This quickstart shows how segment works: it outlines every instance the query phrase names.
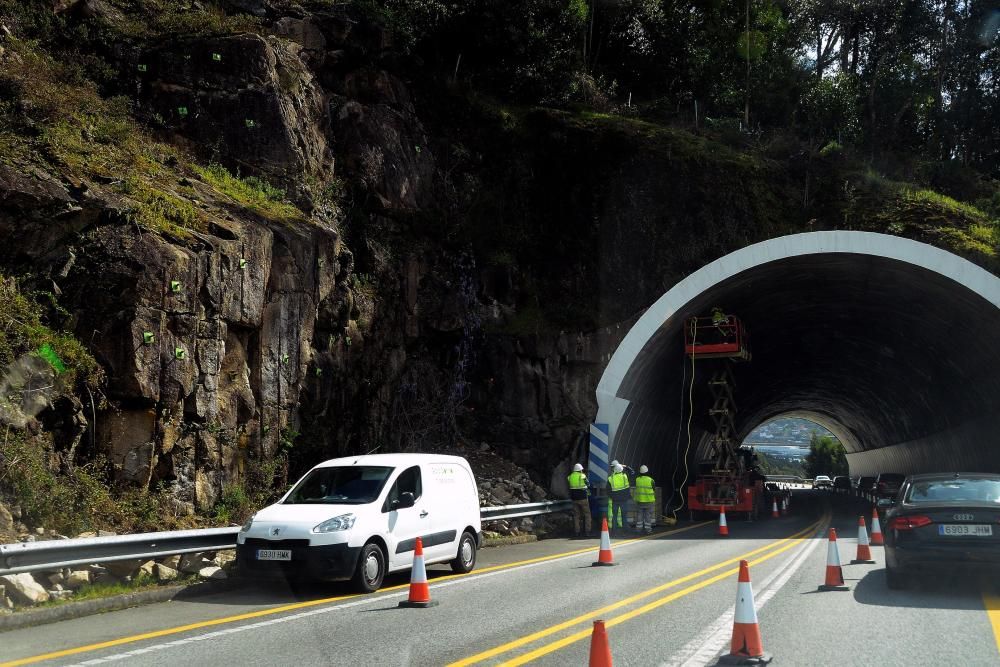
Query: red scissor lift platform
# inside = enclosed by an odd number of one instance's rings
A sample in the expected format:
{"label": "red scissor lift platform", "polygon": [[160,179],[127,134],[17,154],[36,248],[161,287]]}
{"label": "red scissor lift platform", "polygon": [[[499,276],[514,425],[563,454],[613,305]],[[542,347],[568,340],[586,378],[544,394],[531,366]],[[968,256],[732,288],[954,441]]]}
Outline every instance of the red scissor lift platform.
{"label": "red scissor lift platform", "polygon": [[709,384],[712,400],[709,416],[713,421],[715,430],[710,443],[710,458],[699,463],[697,479],[687,488],[687,501],[692,520],[701,512],[716,514],[725,506],[727,514],[745,513],[748,519],[757,515],[763,484],[751,474],[752,459],[741,451],[735,440],[735,384],[730,361],[750,361],[749,332],[738,317],[717,314],[710,317],[691,317],[685,325],[685,354],[694,361],[702,359],[717,360],[710,364],[713,370]]}
{"label": "red scissor lift platform", "polygon": [[715,317],[693,317],[688,320],[685,327],[685,353],[698,359],[725,359],[747,361],[751,360],[749,332],[738,317],[730,315],[723,320]]}

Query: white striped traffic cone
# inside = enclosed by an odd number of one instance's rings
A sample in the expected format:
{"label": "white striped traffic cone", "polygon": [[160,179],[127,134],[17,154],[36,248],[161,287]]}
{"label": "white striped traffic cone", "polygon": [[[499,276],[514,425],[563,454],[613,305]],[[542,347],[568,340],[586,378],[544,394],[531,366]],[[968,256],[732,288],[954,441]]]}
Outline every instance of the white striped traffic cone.
{"label": "white striped traffic cone", "polygon": [[856,558],[850,564],[871,564],[875,562],[872,558],[869,545],[869,539],[867,534],[865,521],[863,516],[860,516],[858,524],[858,538]]}
{"label": "white striped traffic cone", "polygon": [[719,664],[766,664],[771,661],[771,656],[764,653],[747,560],[741,560],[740,565],[730,654],[724,656],[719,660]]}
{"label": "white striped traffic cone", "polygon": [[827,559],[825,583],[819,587],[819,590],[828,591],[845,591],[850,590],[844,584],[843,573],[836,541],[837,541],[836,531],[832,526],[829,530],[828,554]]}
{"label": "white striped traffic cone", "polygon": [[722,506],[720,510],[719,523],[718,532],[719,536],[728,536],[729,532],[726,517],[725,506]]}
{"label": "white striped traffic cone", "polygon": [[788,507],[787,500],[784,496],[782,499],[782,503],[781,514],[783,515],[787,515],[788,511]]}
{"label": "white striped traffic cone", "polygon": [[877,507],[873,507],[872,526],[871,545],[876,546],[883,546],[884,542],[882,533],[881,531],[879,517]]}
{"label": "white striped traffic cone", "polygon": [[617,564],[613,562],[613,555],[611,549],[611,543],[607,519],[605,516],[602,521],[600,548],[598,561],[593,562],[591,566],[613,566]]}
{"label": "white striped traffic cone", "polygon": [[777,500],[776,496],[773,501],[772,516],[772,518],[777,518],[780,516],[778,508]]}
{"label": "white striped traffic cone", "polygon": [[430,597],[429,588],[424,561],[422,542],[421,538],[417,536],[415,546],[414,559],[411,572],[411,580],[408,599],[399,603],[399,607],[424,608],[438,605],[438,601],[432,601]]}

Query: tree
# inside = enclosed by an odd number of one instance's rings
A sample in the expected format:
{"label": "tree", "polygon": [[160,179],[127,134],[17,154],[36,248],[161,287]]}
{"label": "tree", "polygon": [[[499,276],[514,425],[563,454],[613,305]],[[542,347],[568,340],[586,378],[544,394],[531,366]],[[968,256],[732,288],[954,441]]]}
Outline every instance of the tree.
{"label": "tree", "polygon": [[849,470],[844,447],[837,439],[829,436],[824,436],[813,433],[810,440],[810,450],[805,462],[806,473],[811,477],[822,475],[834,476],[839,475],[847,475]]}

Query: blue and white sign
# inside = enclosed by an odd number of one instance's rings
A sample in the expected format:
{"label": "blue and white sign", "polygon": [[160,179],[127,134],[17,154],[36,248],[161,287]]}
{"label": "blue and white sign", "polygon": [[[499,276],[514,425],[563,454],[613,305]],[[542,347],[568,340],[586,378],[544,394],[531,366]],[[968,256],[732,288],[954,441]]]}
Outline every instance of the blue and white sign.
{"label": "blue and white sign", "polygon": [[609,425],[605,423],[595,423],[590,425],[590,435],[588,477],[592,487],[601,488],[606,484],[609,473]]}

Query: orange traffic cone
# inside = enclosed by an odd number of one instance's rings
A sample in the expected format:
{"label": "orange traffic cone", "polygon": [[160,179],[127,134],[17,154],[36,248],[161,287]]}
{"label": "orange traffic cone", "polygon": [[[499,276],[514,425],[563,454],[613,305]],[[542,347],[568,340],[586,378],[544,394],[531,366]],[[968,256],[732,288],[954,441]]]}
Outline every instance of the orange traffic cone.
{"label": "orange traffic cone", "polygon": [[718,533],[721,536],[728,536],[729,534],[727,523],[725,510],[725,506],[722,506],[720,510]]}
{"label": "orange traffic cone", "polygon": [[825,583],[819,587],[819,590],[828,591],[845,591],[850,590],[844,584],[843,574],[836,542],[837,538],[835,529],[831,527],[829,533],[828,554],[827,559]]}
{"label": "orange traffic cone", "polygon": [[858,526],[858,538],[856,558],[850,562],[853,564],[871,564],[875,562],[872,558],[869,543],[864,517],[860,515]]}
{"label": "orange traffic cone", "polygon": [[594,622],[590,648],[589,663],[589,667],[612,667],[613,663],[604,621],[602,620],[595,620]]}
{"label": "orange traffic cone", "polygon": [[747,560],[741,560],[738,581],[738,585],[730,653],[719,660],[719,664],[766,664],[771,661],[771,656],[764,653],[756,611],[748,564]]}
{"label": "orange traffic cone", "polygon": [[399,607],[424,608],[438,605],[438,601],[432,601],[430,597],[429,588],[424,561],[422,542],[421,538],[417,536],[416,540],[414,558],[411,573],[411,580],[408,599],[399,603]]}
{"label": "orange traffic cone", "polygon": [[613,562],[613,557],[611,549],[610,535],[606,516],[602,521],[600,548],[598,561],[592,563],[592,566],[612,566],[617,564]]}
{"label": "orange traffic cone", "polygon": [[776,496],[773,502],[772,514],[772,518],[777,518],[780,516],[779,513],[777,501],[777,500]]}
{"label": "orange traffic cone", "polygon": [[883,537],[880,526],[879,517],[877,507],[873,507],[872,526],[871,545],[876,546],[881,546],[884,544]]}

